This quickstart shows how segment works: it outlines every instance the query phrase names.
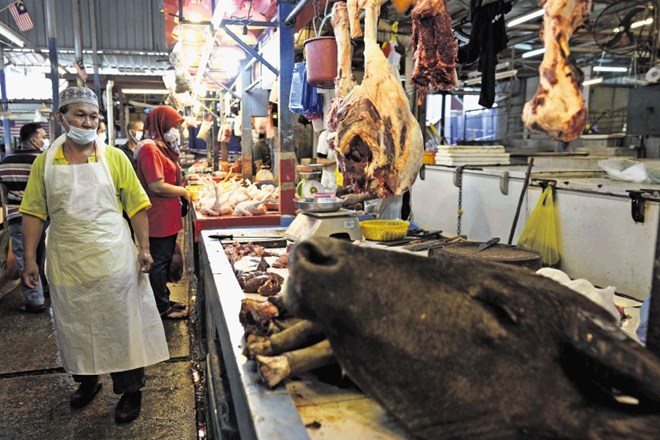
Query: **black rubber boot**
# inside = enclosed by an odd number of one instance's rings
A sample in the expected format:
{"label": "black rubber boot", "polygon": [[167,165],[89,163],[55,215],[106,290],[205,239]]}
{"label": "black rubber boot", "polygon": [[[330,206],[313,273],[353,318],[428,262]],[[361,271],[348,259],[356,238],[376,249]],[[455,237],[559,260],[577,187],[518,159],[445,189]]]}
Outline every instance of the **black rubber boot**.
{"label": "black rubber boot", "polygon": [[102,384],[95,382],[83,382],[70,398],[70,406],[75,409],[82,408],[90,403],[102,388]]}
{"label": "black rubber boot", "polygon": [[115,410],[115,422],[118,424],[129,423],[136,419],[140,415],[141,407],[141,390],[136,392],[128,392],[123,394],[118,403]]}

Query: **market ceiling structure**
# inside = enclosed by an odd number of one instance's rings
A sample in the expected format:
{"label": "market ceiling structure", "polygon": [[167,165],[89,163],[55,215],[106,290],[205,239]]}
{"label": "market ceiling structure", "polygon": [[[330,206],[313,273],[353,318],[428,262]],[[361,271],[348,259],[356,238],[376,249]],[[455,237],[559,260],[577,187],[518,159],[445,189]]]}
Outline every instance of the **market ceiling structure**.
{"label": "market ceiling structure", "polygon": [[[183,62],[192,75],[201,62],[207,66],[205,82],[212,89],[221,90],[233,82],[237,73],[227,67],[245,56],[245,45],[253,47],[270,32],[265,31],[276,20],[277,0],[57,0],[26,0],[26,4],[35,24],[34,29],[21,33],[6,8],[0,14],[1,25],[19,38],[17,42],[1,34],[5,65],[49,70],[46,2],[54,1],[57,34],[58,62],[65,70],[64,79],[75,80],[76,41],[73,23],[74,5],[80,4],[82,57],[90,82],[96,64],[102,88],[108,78],[115,82],[115,90],[148,89],[139,98],[153,103],[162,100],[163,74],[174,69],[173,62]],[[642,73],[657,61],[657,0],[611,1],[594,1],[590,24],[578,30],[571,42],[572,50],[581,66],[619,67],[619,72],[605,71],[605,75],[624,77]],[[542,57],[539,33],[541,19],[537,0],[503,0],[512,4],[512,10],[506,15],[509,48],[499,54],[503,71],[512,72],[521,77],[537,75],[537,67]],[[470,30],[470,0],[446,0],[458,39],[468,41]],[[381,11],[381,27],[387,30],[390,23],[397,21],[399,36],[409,35],[411,31],[410,14],[397,12],[388,0]],[[315,14],[322,15],[325,0],[298,0],[301,11],[297,19],[296,30],[303,28]],[[223,29],[213,25],[212,9],[222,10]],[[460,67],[460,76],[464,80],[478,68],[474,65]],[[13,0],[0,0],[0,9],[9,6]],[[201,40],[198,49],[190,46],[195,39]]]}

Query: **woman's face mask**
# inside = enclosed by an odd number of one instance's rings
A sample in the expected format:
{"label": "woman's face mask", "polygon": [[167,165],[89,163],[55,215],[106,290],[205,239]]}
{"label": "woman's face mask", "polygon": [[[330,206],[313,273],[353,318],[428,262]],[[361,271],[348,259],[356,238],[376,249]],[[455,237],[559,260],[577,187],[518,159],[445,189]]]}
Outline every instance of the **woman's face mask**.
{"label": "woman's face mask", "polygon": [[107,133],[105,132],[101,132],[103,133],[98,133],[98,137],[101,142],[104,144],[107,138]]}
{"label": "woman's face mask", "polygon": [[177,127],[173,127],[167,131],[163,136],[165,141],[172,144],[175,143],[179,143],[180,137],[179,129]]}
{"label": "woman's face mask", "polygon": [[134,136],[133,137],[135,141],[135,142],[139,142],[142,139],[143,133],[142,131],[136,131]]}
{"label": "woman's face mask", "polygon": [[86,145],[96,140],[97,134],[95,129],[84,129],[72,126],[65,122],[66,136],[74,142],[79,145]]}

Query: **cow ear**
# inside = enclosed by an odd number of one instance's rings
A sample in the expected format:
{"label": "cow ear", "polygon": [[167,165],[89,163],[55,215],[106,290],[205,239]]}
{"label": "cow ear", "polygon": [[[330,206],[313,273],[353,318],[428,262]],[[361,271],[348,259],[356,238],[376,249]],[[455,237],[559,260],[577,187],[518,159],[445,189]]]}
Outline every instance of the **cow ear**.
{"label": "cow ear", "polygon": [[615,392],[620,392],[648,403],[660,404],[660,362],[652,353],[626,335],[614,324],[583,310],[578,310],[567,331],[566,338],[561,351],[561,363],[567,373],[578,385],[588,390],[611,395]]}
{"label": "cow ear", "polygon": [[482,286],[473,296],[474,299],[478,301],[498,319],[498,321],[504,325],[509,326],[518,324],[520,320],[519,312],[515,310],[515,303],[511,301],[511,298],[503,293],[503,290],[495,288],[490,288],[486,286]]}

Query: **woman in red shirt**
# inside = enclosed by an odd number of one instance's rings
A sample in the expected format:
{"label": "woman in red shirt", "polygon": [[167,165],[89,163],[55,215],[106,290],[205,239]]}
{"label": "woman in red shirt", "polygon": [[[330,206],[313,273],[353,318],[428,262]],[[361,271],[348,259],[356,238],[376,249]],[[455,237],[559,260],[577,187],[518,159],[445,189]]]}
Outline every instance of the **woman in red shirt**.
{"label": "woman in red shirt", "polygon": [[169,267],[173,257],[178,232],[183,226],[181,215],[181,197],[190,203],[190,197],[187,191],[182,185],[182,173],[179,163],[179,130],[184,119],[174,108],[167,106],[158,106],[148,114],[144,124],[145,139],[138,144],[135,151],[138,177],[149,197],[153,207],[148,210],[150,251],[153,258],[153,264],[149,274],[149,278],[160,314],[163,319],[185,319],[188,315],[183,304],[170,301],[170,292],[167,286]]}

